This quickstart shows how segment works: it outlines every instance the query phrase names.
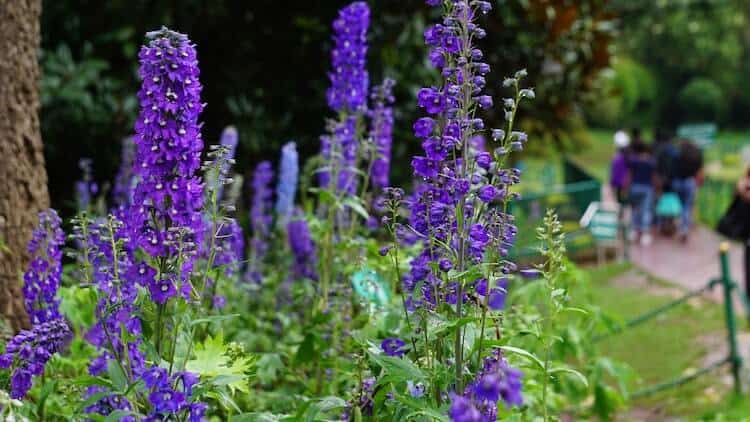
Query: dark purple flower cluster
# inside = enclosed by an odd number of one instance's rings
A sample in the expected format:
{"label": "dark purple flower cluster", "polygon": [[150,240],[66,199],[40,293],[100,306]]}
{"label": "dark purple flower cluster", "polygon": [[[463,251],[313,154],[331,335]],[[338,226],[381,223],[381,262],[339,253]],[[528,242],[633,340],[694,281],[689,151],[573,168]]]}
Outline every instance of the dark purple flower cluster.
{"label": "dark purple flower cluster", "polygon": [[169,420],[173,417],[191,422],[201,422],[205,420],[205,414],[208,407],[205,403],[192,401],[193,388],[199,381],[198,375],[188,372],[180,372],[170,375],[166,369],[159,367],[152,367],[145,372],[141,378],[148,391],[148,397],[151,407],[151,412],[145,420],[150,421],[160,421]]}
{"label": "dark purple flower cluster", "polygon": [[521,406],[523,402],[521,391],[522,387],[521,379],[523,374],[518,370],[509,366],[499,351],[495,350],[492,356],[485,359],[483,368],[478,375],[475,382],[469,385],[463,395],[451,394],[451,406],[449,412],[452,422],[493,422],[497,420],[497,404],[499,400],[503,401],[507,407]]}
{"label": "dark purple flower cluster", "polygon": [[45,366],[54,353],[59,352],[67,343],[73,334],[63,318],[59,318],[35,324],[31,330],[23,330],[15,336],[7,343],[4,354],[0,355],[0,368],[11,369],[11,397],[15,399],[22,399],[32,386],[33,377],[41,375],[44,371]]}
{"label": "dark purple flower cluster", "polygon": [[[203,219],[200,211],[203,203],[203,187],[199,178],[195,175],[200,166],[201,153],[203,146],[198,118],[204,106],[200,100],[201,87],[195,47],[185,35],[165,29],[148,34],[152,41],[139,52],[140,65],[139,74],[143,82],[138,96],[140,103],[140,113],[136,123],[134,140],[137,148],[134,167],[138,180],[128,218],[128,223],[134,245],[141,248],[151,257],[162,261],[176,257],[178,249],[184,249],[194,239],[200,239],[203,228]],[[184,252],[178,268],[176,259],[173,270],[167,271],[167,265],[162,265],[159,280],[155,279],[149,270],[138,281],[150,290],[153,300],[161,304],[180,293],[187,297],[191,289],[188,278],[193,264],[194,254]]]}
{"label": "dark purple flower cluster", "polygon": [[366,69],[367,33],[370,21],[370,10],[367,4],[361,0],[350,4],[340,10],[338,18],[333,22],[334,36],[334,47],[331,53],[332,65],[332,70],[329,75],[331,85],[327,92],[328,105],[335,111],[363,111],[366,107],[366,103],[369,84],[369,77]]}
{"label": "dark purple flower cluster", "polygon": [[370,136],[375,147],[374,158],[371,164],[371,172],[370,176],[374,187],[381,189],[389,186],[389,178],[392,140],[394,119],[392,105],[395,100],[393,93],[393,88],[395,81],[391,79],[385,79],[381,85],[374,87],[371,95],[372,103],[372,108],[368,113],[371,120],[370,127]]}
{"label": "dark purple flower cluster", "polygon": [[112,192],[112,199],[115,206],[129,206],[132,202],[133,189],[135,185],[136,181],[134,177],[133,164],[135,156],[135,145],[132,137],[126,137],[122,141],[120,165],[114,181]]}
{"label": "dark purple flower cluster", "polygon": [[260,282],[262,278],[261,270],[262,262],[265,258],[268,252],[268,244],[271,228],[273,221],[272,208],[272,203],[273,191],[271,187],[271,183],[273,179],[273,171],[271,163],[266,160],[258,164],[254,172],[252,184],[253,194],[250,212],[250,223],[252,231],[252,237],[250,242],[251,254],[248,270],[246,277],[247,281]]}
{"label": "dark purple flower cluster", "polygon": [[315,245],[312,239],[308,225],[306,221],[302,219],[294,219],[287,224],[288,242],[294,258],[293,271],[293,275],[295,279],[308,278],[314,281],[318,279],[316,254]]}
{"label": "dark purple flower cluster", "polygon": [[65,240],[65,236],[61,228],[61,220],[55,210],[49,209],[39,213],[39,224],[34,231],[28,246],[28,251],[32,258],[29,268],[25,273],[23,291],[26,310],[33,325],[53,320],[60,318],[59,308],[59,300],[56,295],[60,285],[62,273],[62,250]]}

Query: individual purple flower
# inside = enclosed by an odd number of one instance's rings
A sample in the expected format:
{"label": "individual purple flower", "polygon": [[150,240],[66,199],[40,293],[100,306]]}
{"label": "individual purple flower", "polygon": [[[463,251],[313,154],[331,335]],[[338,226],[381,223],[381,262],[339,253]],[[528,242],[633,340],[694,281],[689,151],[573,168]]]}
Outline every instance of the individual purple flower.
{"label": "individual purple flower", "polygon": [[132,202],[133,190],[136,183],[133,166],[135,155],[135,145],[132,137],[127,137],[122,140],[120,163],[114,182],[112,190],[112,199],[115,206],[129,206]]}
{"label": "individual purple flower", "polygon": [[294,203],[299,175],[299,159],[295,142],[289,142],[283,146],[281,159],[279,169],[279,178],[276,191],[277,192],[275,210],[278,218],[281,224],[285,224],[289,219],[294,209]]}
{"label": "individual purple flower", "polygon": [[308,278],[313,280],[317,280],[318,276],[316,268],[317,262],[315,247],[306,221],[302,219],[294,219],[287,224],[287,230],[289,245],[294,259],[293,268],[293,274],[295,279]]}
{"label": "individual purple flower", "polygon": [[389,185],[389,177],[393,126],[394,122],[392,106],[394,99],[392,91],[396,82],[391,79],[385,79],[382,84],[374,88],[371,97],[373,101],[373,106],[369,113],[371,121],[370,136],[374,143],[375,151],[374,150],[375,157],[371,164],[371,175],[372,183],[375,188],[382,189]]}
{"label": "individual purple flower", "polygon": [[15,399],[23,399],[31,387],[33,377],[42,375],[46,364],[52,356],[62,350],[70,339],[72,335],[70,328],[63,318],[60,318],[34,324],[31,330],[23,330],[17,334],[6,344],[5,351],[0,357],[0,368],[11,369],[11,397]]}
{"label": "individual purple flower", "polygon": [[24,280],[23,293],[26,310],[33,325],[53,320],[60,319],[59,306],[60,301],[56,296],[61,283],[62,269],[62,248],[65,242],[65,235],[61,228],[61,220],[55,210],[49,209],[39,213],[39,224],[32,234],[32,238],[28,246],[28,251],[32,258],[28,269],[24,274]]}
{"label": "individual purple flower", "polygon": [[381,344],[381,348],[386,355],[395,357],[399,357],[403,356],[406,352],[405,348],[404,350],[405,342],[398,338],[388,338],[383,340]]}
{"label": "individual purple flower", "polygon": [[[134,245],[141,248],[153,262],[175,261],[170,266],[162,265],[161,272],[169,268],[179,286],[169,292],[190,292],[189,277],[195,254],[183,253],[181,259],[176,259],[178,250],[202,237],[204,226],[201,211],[203,204],[203,186],[196,173],[200,166],[203,146],[199,116],[204,106],[200,99],[201,87],[195,47],[185,35],[164,28],[148,34],[150,42],[139,51],[140,66],[139,73],[142,83],[139,93],[140,111],[135,127],[136,156],[134,165],[138,179],[130,209],[128,225]],[[151,280],[144,284],[150,287],[161,281]],[[159,300],[171,299],[160,295]]]}
{"label": "individual purple flower", "polygon": [[253,175],[252,188],[253,192],[250,216],[252,235],[250,246],[251,255],[248,268],[247,279],[254,282],[260,282],[262,278],[261,271],[262,263],[266,256],[268,251],[268,244],[273,217],[271,213],[272,209],[272,200],[273,192],[270,186],[273,178],[273,172],[271,163],[267,161],[263,161],[257,165]]}

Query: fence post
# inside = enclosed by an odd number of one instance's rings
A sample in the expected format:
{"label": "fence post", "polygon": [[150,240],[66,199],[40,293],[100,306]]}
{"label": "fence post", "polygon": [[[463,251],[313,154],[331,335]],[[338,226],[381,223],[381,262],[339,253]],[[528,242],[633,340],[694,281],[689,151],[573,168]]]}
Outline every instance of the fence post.
{"label": "fence post", "polygon": [[739,354],[736,337],[737,331],[732,298],[732,291],[735,285],[731,279],[729,265],[728,252],[730,247],[729,243],[723,242],[720,246],[721,282],[724,295],[725,316],[728,334],[729,350],[729,358],[733,376],[735,393],[741,393],[740,370],[742,363],[742,359]]}

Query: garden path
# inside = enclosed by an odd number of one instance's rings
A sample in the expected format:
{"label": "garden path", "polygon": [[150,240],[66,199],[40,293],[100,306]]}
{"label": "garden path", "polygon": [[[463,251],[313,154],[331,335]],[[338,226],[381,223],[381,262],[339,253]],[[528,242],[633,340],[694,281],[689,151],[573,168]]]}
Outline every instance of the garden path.
{"label": "garden path", "polygon": [[[693,230],[687,243],[682,243],[675,237],[656,236],[650,246],[630,245],[630,258],[635,265],[655,277],[676,285],[687,290],[698,289],[711,279],[720,277],[719,248],[723,240],[716,232],[698,224]],[[731,277],[738,285],[740,291],[744,292],[744,252],[741,244],[731,241],[729,255]],[[722,302],[722,294],[721,289],[715,288],[706,295],[716,302]],[[613,202],[613,196],[608,186],[604,184],[602,195],[604,202]],[[736,297],[735,304],[740,313],[745,313],[745,307]]]}

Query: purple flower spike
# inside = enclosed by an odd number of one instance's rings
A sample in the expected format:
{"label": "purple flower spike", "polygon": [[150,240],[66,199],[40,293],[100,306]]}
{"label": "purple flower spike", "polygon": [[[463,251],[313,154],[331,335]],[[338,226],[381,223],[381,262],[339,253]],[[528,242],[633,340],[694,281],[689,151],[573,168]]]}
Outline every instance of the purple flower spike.
{"label": "purple flower spike", "polygon": [[62,270],[62,248],[65,242],[65,237],[61,227],[61,220],[55,210],[51,209],[39,213],[39,225],[34,231],[28,246],[28,251],[32,257],[29,268],[25,273],[23,290],[25,306],[33,325],[61,318],[58,308],[60,301],[56,297],[61,282]]}
{"label": "purple flower spike", "polygon": [[392,106],[394,99],[392,92],[395,82],[391,79],[385,79],[382,84],[374,88],[371,96],[373,100],[373,108],[370,112],[371,122],[370,136],[375,146],[375,157],[371,165],[371,179],[374,187],[381,189],[389,186],[389,177],[393,126],[394,122]]}
{"label": "purple flower spike", "polygon": [[369,85],[369,77],[365,67],[367,48],[367,33],[370,21],[370,10],[365,2],[357,1],[340,10],[338,17],[333,23],[334,35],[334,47],[331,53],[332,63],[332,70],[329,75],[331,86],[327,92],[328,105],[335,111],[347,110],[352,111],[363,110],[366,106],[366,102]]}
{"label": "purple flower spike", "polygon": [[[152,39],[139,53],[140,64],[139,75],[143,81],[138,96],[140,103],[140,113],[136,123],[134,141],[137,147],[134,168],[137,172],[138,183],[135,189],[128,224],[134,245],[141,248],[152,258],[165,258],[176,255],[178,240],[173,229],[179,228],[188,233],[182,241],[202,238],[203,224],[201,209],[203,205],[203,186],[196,173],[200,167],[203,144],[200,128],[199,116],[204,106],[200,99],[201,87],[195,47],[185,35],[164,28],[148,35]],[[192,254],[186,254],[181,267],[174,269],[179,283],[187,283],[194,259]]]}

